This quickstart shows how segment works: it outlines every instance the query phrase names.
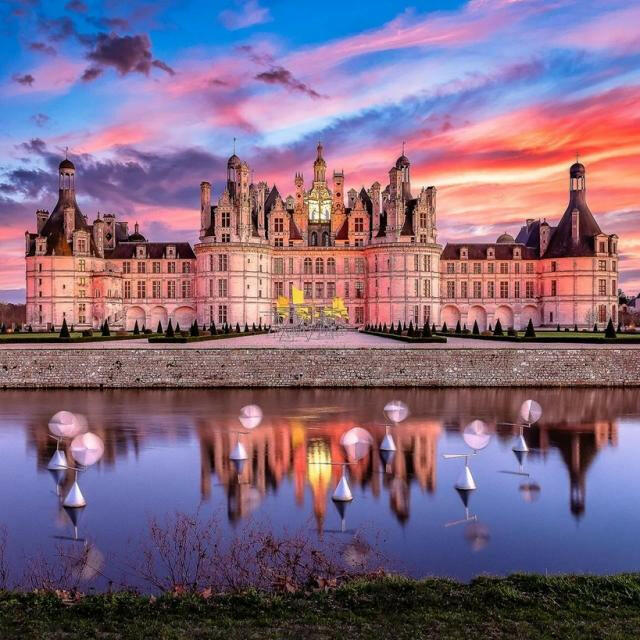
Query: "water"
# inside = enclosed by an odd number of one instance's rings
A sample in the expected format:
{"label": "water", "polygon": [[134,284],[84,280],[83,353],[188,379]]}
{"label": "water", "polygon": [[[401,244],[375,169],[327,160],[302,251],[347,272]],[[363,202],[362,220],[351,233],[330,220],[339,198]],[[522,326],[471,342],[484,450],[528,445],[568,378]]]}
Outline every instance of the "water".
{"label": "water", "polygon": [[[46,467],[56,445],[47,435],[47,419],[61,408],[85,415],[106,446],[102,461],[81,475],[80,483],[88,503],[78,523],[78,537],[92,541],[106,576],[119,572],[113,559],[127,549],[134,551],[147,534],[149,519],[178,511],[218,517],[227,537],[253,521],[275,529],[304,530],[312,536],[334,537],[342,543],[360,535],[374,544],[389,566],[417,577],[428,575],[449,576],[465,580],[482,573],[504,574],[516,571],[609,573],[640,570],[640,512],[638,508],[640,432],[640,390],[370,390],[44,391],[0,393],[0,521],[7,530],[9,564],[18,574],[32,553],[53,554],[56,547],[73,544],[74,528],[55,493],[55,482]],[[407,403],[411,416],[392,431],[399,451],[386,467],[376,450],[347,472],[355,500],[346,509],[344,523],[330,498],[341,469],[312,462],[344,460],[339,438],[351,426],[366,426],[379,444],[384,434],[382,406],[395,397]],[[443,460],[442,454],[467,451],[460,432],[472,418],[483,418],[496,432],[489,446],[472,459],[471,465],[478,488],[470,497],[467,510],[453,486],[462,467],[460,460]],[[524,477],[500,472],[521,470],[512,449],[514,430],[495,423],[515,421],[520,403],[530,396],[542,404],[544,417],[526,436],[532,450],[523,462]],[[240,407],[252,403],[260,404],[265,416],[261,425],[244,440],[251,457],[239,480],[227,456],[236,442]],[[60,491],[68,491],[70,477]]]}

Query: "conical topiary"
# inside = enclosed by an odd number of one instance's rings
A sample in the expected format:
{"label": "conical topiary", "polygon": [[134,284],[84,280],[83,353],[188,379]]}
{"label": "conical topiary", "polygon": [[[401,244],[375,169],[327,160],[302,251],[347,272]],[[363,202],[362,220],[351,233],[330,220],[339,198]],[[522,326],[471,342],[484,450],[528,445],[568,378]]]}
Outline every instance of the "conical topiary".
{"label": "conical topiary", "polygon": [[133,333],[134,335],[138,335],[140,334],[139,325],[138,327],[138,322],[136,319],[135,324],[133,329]]}
{"label": "conical topiary", "polygon": [[199,332],[199,328],[196,320],[195,319],[190,329],[190,335],[193,337],[197,337],[200,335]]}
{"label": "conical topiary", "polygon": [[171,319],[170,318],[167,327],[166,334],[165,334],[167,338],[171,338],[175,337],[175,334]]}
{"label": "conical topiary", "polygon": [[431,330],[434,335],[436,332],[436,328],[435,321],[432,325]]}
{"label": "conical topiary", "polygon": [[214,321],[212,320],[210,327],[210,332],[212,335],[216,335],[217,334],[217,330]]}
{"label": "conical topiary", "polygon": [[560,329],[560,324],[557,324],[557,331],[560,332],[561,328]]}
{"label": "conical topiary", "polygon": [[488,331],[491,332],[493,332],[493,328],[491,322],[488,327]]}
{"label": "conical topiary", "polygon": [[181,330],[180,327],[179,322],[176,322],[175,332],[176,334],[180,334]]}
{"label": "conical topiary", "polygon": [[225,334],[229,334],[230,332],[230,328],[228,323],[225,323],[224,328],[224,332]]}
{"label": "conical topiary", "polygon": [[594,323],[593,332],[596,333],[598,332],[598,327],[597,323]]}
{"label": "conical topiary", "polygon": [[107,318],[105,319],[102,330],[102,335],[103,337],[107,337],[110,336],[110,331]]}
{"label": "conical topiary", "polygon": [[613,325],[612,319],[610,318],[606,328],[605,331],[605,337],[608,338],[616,338],[616,332]]}
{"label": "conical topiary", "polygon": [[161,321],[158,321],[158,323],[156,331],[157,334],[161,334],[163,333],[163,329]]}
{"label": "conical topiary", "polygon": [[383,333],[387,333],[388,331],[388,327],[387,329],[386,321],[383,325],[383,330],[382,328]]}
{"label": "conical topiary", "polygon": [[472,330],[472,334],[475,335],[480,335],[479,327],[476,319],[474,322]]}
{"label": "conical topiary", "polygon": [[244,333],[248,333],[249,331],[248,324],[245,322],[244,330],[243,331]]}
{"label": "conical topiary", "polygon": [[574,324],[574,332],[576,332],[577,334],[578,330],[577,324]]}
{"label": "conical topiary", "polygon": [[498,318],[496,322],[495,328],[494,331],[494,336],[503,336],[503,331],[500,319]]}
{"label": "conical topiary", "polygon": [[460,321],[458,320],[455,328],[455,332],[456,334],[460,334],[462,330],[461,327]]}
{"label": "conical topiary", "polygon": [[422,337],[427,338],[433,337],[432,336],[432,332],[428,322],[425,322],[425,323],[422,330]]}
{"label": "conical topiary", "polygon": [[256,322],[252,323],[252,332],[255,332],[256,331],[256,327],[255,323]]}
{"label": "conical topiary", "polygon": [[394,323],[392,322],[389,329],[389,333],[391,334],[395,334],[395,330]]}
{"label": "conical topiary", "polygon": [[442,323],[441,332],[444,333],[448,333],[448,328],[446,322],[446,321]]}
{"label": "conical topiary", "polygon": [[536,336],[532,320],[530,317],[525,333],[524,337],[528,338],[532,338],[536,337]]}
{"label": "conical topiary", "polygon": [[237,321],[235,331],[236,333],[240,333],[240,326],[238,322]]}
{"label": "conical topiary", "polygon": [[262,326],[261,317],[259,320],[258,330],[261,331],[262,331]]}
{"label": "conical topiary", "polygon": [[[61,338],[70,338],[70,333],[66,322],[66,318],[63,318],[63,321],[61,329],[59,336]],[[6,333],[6,328],[4,332]]]}

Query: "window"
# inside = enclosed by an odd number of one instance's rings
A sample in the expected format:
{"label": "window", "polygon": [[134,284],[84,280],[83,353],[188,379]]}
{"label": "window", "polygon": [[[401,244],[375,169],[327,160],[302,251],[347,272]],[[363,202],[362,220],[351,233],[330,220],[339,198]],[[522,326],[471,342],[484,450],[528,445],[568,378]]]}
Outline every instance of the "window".
{"label": "window", "polygon": [[350,290],[349,283],[348,281],[344,283],[344,296],[345,298],[349,298],[350,296]]}
{"label": "window", "polygon": [[508,263],[500,263],[500,273],[503,274],[508,274],[509,270],[508,267]]}
{"label": "window", "polygon": [[77,241],[77,246],[78,252],[83,253],[86,251],[86,240],[84,239],[78,238]]}
{"label": "window", "polygon": [[304,297],[308,299],[313,297],[312,296],[312,283],[310,282],[305,282],[304,281],[303,286]]}
{"label": "window", "polygon": [[293,258],[289,258],[288,266],[289,272],[290,274],[294,273],[294,260]]}
{"label": "window", "polygon": [[218,270],[221,271],[227,271],[228,269],[228,255],[226,254],[219,254],[218,257]]}
{"label": "window", "polygon": [[491,262],[489,262],[488,265],[488,272],[489,274],[493,274],[495,271],[495,264]]}
{"label": "window", "polygon": [[152,296],[155,300],[161,297],[161,282],[156,280],[152,282]]}
{"label": "window", "polygon": [[146,282],[142,280],[138,281],[137,282],[137,297],[141,299],[146,298]]}
{"label": "window", "polygon": [[426,297],[430,297],[431,295],[431,281],[427,279],[423,281],[423,296]]}
{"label": "window", "polygon": [[551,283],[551,296],[557,296],[557,282],[556,280],[552,280]]}
{"label": "window", "polygon": [[509,297],[509,285],[508,281],[501,281],[500,284],[500,298],[505,299]]}
{"label": "window", "polygon": [[326,290],[327,298],[334,298],[336,294],[336,287],[335,282],[327,282],[326,285]]}
{"label": "window", "polygon": [[477,262],[473,264],[473,273],[476,274],[481,274],[482,272],[482,263]]}
{"label": "window", "polygon": [[334,258],[330,256],[327,260],[327,273],[330,274],[335,274],[336,272],[336,263]]}
{"label": "window", "polygon": [[606,271],[607,269],[607,264],[606,260],[599,260],[598,263],[598,269],[601,271]]}
{"label": "window", "polygon": [[176,271],[176,263],[174,262],[168,262],[167,265],[167,272],[170,273],[175,273]]}
{"label": "window", "polygon": [[221,226],[224,228],[229,228],[231,225],[230,219],[231,215],[229,211],[223,211],[221,214]]}
{"label": "window", "polygon": [[423,322],[425,323],[429,323],[430,317],[430,306],[424,305],[423,308]]}
{"label": "window", "polygon": [[228,287],[227,280],[225,279],[219,279],[218,282],[218,296],[221,297],[226,297],[228,294]]}
{"label": "window", "polygon": [[416,279],[414,281],[414,296],[417,297],[419,296],[419,281],[420,280]]}
{"label": "window", "polygon": [[526,263],[526,273],[529,274],[533,274],[534,272],[534,264],[529,262],[530,263]]}
{"label": "window", "polygon": [[85,271],[86,264],[84,259],[80,259],[79,261],[78,259],[78,271]]}
{"label": "window", "polygon": [[604,296],[608,295],[607,294],[606,280],[605,279],[601,279],[598,281],[599,287],[598,286],[599,295]]}
{"label": "window", "polygon": [[427,225],[427,212],[425,211],[420,211],[419,218],[419,223],[420,227],[426,227]]}
{"label": "window", "polygon": [[138,262],[137,265],[137,272],[141,274],[142,274],[146,273],[146,263],[144,262]]}
{"label": "window", "polygon": [[427,235],[425,234],[420,234],[419,238],[419,242],[424,244],[427,243]]}
{"label": "window", "polygon": [[598,322],[603,323],[605,323],[607,319],[606,316],[607,310],[606,305],[599,305],[598,310]]}
{"label": "window", "polygon": [[320,299],[324,298],[324,283],[322,282],[316,282],[316,289],[315,291],[316,295],[315,297]]}
{"label": "window", "polygon": [[176,282],[173,280],[169,280],[167,283],[167,297],[173,299],[176,297],[176,286],[175,288]]}
{"label": "window", "polygon": [[364,258],[358,257],[359,258],[355,258],[355,273],[360,274],[365,273],[365,262]]}
{"label": "window", "polygon": [[355,286],[355,297],[359,299],[365,298],[364,297],[364,283],[361,281],[356,281]]}
{"label": "window", "polygon": [[214,297],[214,281],[213,279],[209,279],[208,283],[209,293],[209,297]]}
{"label": "window", "polygon": [[275,281],[277,282],[274,282],[274,296],[277,297],[283,297],[284,295],[284,282],[279,281]]}
{"label": "window", "polygon": [[532,281],[526,281],[525,286],[525,297],[528,298],[534,298],[534,282]]}
{"label": "window", "polygon": [[126,262],[123,262],[123,273],[127,274],[131,273],[131,264],[132,263],[124,261]]}
{"label": "window", "polygon": [[124,298],[127,299],[131,298],[131,282],[129,281],[125,281],[124,284]]}
{"label": "window", "polygon": [[461,297],[463,298],[467,298],[468,296],[468,284],[466,281],[462,281],[464,282],[461,282]]}
{"label": "window", "polygon": [[424,256],[423,257],[423,270],[426,271],[430,271],[431,269],[431,256],[426,255]]}
{"label": "window", "polygon": [[455,263],[451,262],[448,262],[446,266],[446,271],[448,274],[452,274],[455,273]]}
{"label": "window", "polygon": [[317,258],[315,262],[315,270],[316,274],[323,274],[324,272],[324,262],[322,258]]}
{"label": "window", "polygon": [[354,219],[354,230],[356,233],[360,233],[364,232],[364,219],[360,217],[358,217]]}
{"label": "window", "polygon": [[231,238],[229,233],[223,233],[221,236],[221,242],[224,243],[229,243],[231,242]]}
{"label": "window", "polygon": [[304,259],[303,266],[303,273],[306,274],[311,274],[312,272],[312,262],[311,258],[308,257]]}
{"label": "window", "polygon": [[278,237],[274,239],[274,246],[277,248],[283,248],[284,246],[284,240],[282,237]]}
{"label": "window", "polygon": [[228,322],[227,309],[227,305],[218,305],[218,322],[220,325],[224,324]]}
{"label": "window", "polygon": [[363,324],[364,322],[364,308],[362,307],[355,307],[355,323],[358,324]]}
{"label": "window", "polygon": [[520,283],[521,282],[518,281],[514,282],[514,298],[520,299]]}
{"label": "window", "polygon": [[605,242],[599,242],[599,252],[601,253],[605,253],[606,249]]}
{"label": "window", "polygon": [[616,280],[612,280],[611,283],[611,295],[613,296],[617,295],[617,286],[616,288],[617,283]]}
{"label": "window", "polygon": [[556,272],[557,270],[557,263],[556,261],[552,261],[551,264],[551,270],[552,272]]}
{"label": "window", "polygon": [[349,258],[345,257],[344,260],[344,272],[345,274],[349,274],[350,272],[350,267]]}
{"label": "window", "polygon": [[182,273],[190,273],[191,271],[191,263],[189,262],[183,262],[182,265]]}
{"label": "window", "polygon": [[447,298],[455,298],[455,281],[447,281]]}
{"label": "window", "polygon": [[495,297],[495,283],[491,281],[487,283],[487,295],[490,299]]}
{"label": "window", "polygon": [[357,247],[363,247],[364,245],[364,240],[361,238],[356,238],[354,242],[354,246]]}
{"label": "window", "polygon": [[417,271],[418,271],[420,267],[419,261],[419,257],[416,253],[416,255],[414,255],[414,270]]}
{"label": "window", "polygon": [[521,273],[520,272],[520,263],[516,262],[514,265],[514,272],[517,274]]}
{"label": "window", "polygon": [[156,261],[155,260],[152,264],[152,272],[158,274],[156,273],[161,273],[161,263]]}
{"label": "window", "polygon": [[[209,271],[213,271],[214,269],[214,256],[210,254],[208,257],[209,259]],[[211,310],[211,307],[210,308]]]}
{"label": "window", "polygon": [[187,298],[191,297],[191,281],[187,280],[183,280],[182,283],[182,298]]}
{"label": "window", "polygon": [[462,262],[460,265],[460,272],[463,274],[467,274],[467,269],[468,265],[466,262]]}
{"label": "window", "polygon": [[[616,266],[616,261],[612,261],[611,266],[611,270],[615,272],[616,270],[617,264]],[[40,264],[39,266],[41,266]]]}
{"label": "window", "polygon": [[274,218],[274,230],[276,233],[280,233],[284,232],[284,222],[283,218],[277,217],[279,218]]}
{"label": "window", "polygon": [[473,284],[473,298],[482,298],[482,283],[479,281],[474,281]]}
{"label": "window", "polygon": [[279,275],[285,274],[284,273],[284,259],[282,258],[274,258],[273,261],[273,273]]}

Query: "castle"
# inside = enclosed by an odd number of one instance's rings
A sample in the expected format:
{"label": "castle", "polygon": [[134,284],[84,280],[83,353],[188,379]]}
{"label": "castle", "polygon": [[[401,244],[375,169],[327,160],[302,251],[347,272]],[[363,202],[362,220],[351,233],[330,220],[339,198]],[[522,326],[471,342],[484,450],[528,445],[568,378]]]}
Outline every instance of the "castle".
{"label": "castle", "polygon": [[27,321],[35,330],[60,327],[64,319],[76,329],[98,327],[106,320],[112,328],[166,327],[169,319],[186,329],[191,323],[272,324],[278,296],[291,297],[293,287],[303,290],[306,304],[321,310],[335,297],[344,298],[350,325],[405,322],[477,326],[482,331],[499,319],[503,327],[525,328],[530,318],[535,326],[589,326],[617,319],[617,236],[602,233],[587,204],[585,167],[577,162],[570,167],[569,205],[555,228],[543,220],[527,220],[515,238],[505,233],[494,243],[437,244],[435,187],[422,188],[415,196],[411,186],[411,163],[403,153],[390,170],[388,185],[375,182],[367,189],[345,191],[345,174],[334,170],[330,187],[321,143],[313,165],[313,180],[307,189],[302,173],[295,174],[295,193],[284,197],[264,182],[252,183],[249,165],[234,154],[228,159],[225,189],[213,205],[211,183],[200,184],[201,218],[199,242],[193,247],[185,242],[152,242],[110,213],[98,215],[91,225],[76,203],[75,166],[66,158],[59,165],[59,199],[52,212],[36,211],[36,233],[25,232]]}

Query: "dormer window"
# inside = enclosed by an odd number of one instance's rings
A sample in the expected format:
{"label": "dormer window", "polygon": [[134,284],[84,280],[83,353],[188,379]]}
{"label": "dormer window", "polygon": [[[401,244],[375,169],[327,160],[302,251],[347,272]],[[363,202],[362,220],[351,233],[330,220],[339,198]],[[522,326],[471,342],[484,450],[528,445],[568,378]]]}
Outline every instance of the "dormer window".
{"label": "dormer window", "polygon": [[514,254],[513,252],[514,258],[521,258],[521,250],[519,247],[515,247],[517,248],[514,248]]}
{"label": "dormer window", "polygon": [[487,251],[487,256],[489,259],[493,259],[495,256],[495,250],[493,247],[489,247]]}
{"label": "dormer window", "polygon": [[175,246],[169,245],[166,249],[166,258],[171,259],[176,257],[176,250]]}
{"label": "dormer window", "polygon": [[146,256],[146,249],[144,245],[138,245],[136,248],[136,257],[140,259],[144,259]]}
{"label": "dormer window", "polygon": [[461,259],[468,259],[468,249],[467,247],[463,247],[462,246],[460,255]]}

